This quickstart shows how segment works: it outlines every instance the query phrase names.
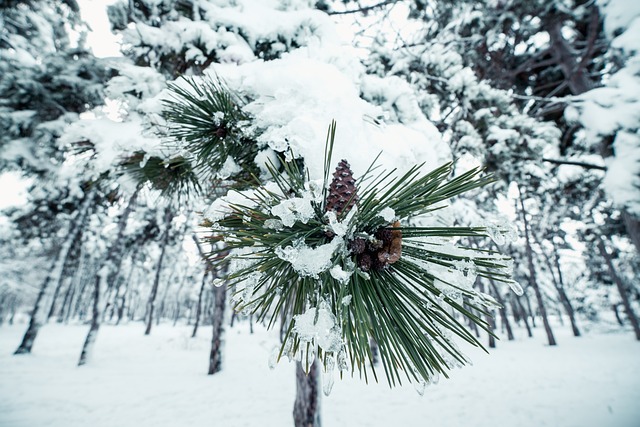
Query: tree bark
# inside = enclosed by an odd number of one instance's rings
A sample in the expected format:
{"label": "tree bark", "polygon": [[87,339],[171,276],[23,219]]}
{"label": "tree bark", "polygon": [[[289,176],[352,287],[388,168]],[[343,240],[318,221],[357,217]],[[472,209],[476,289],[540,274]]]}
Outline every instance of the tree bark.
{"label": "tree bark", "polygon": [[637,340],[640,340],[640,326],[638,320],[633,311],[623,282],[616,272],[614,265],[601,237],[598,236],[598,241],[597,246],[607,265],[611,277],[616,285],[621,297],[627,316],[631,323]]}
{"label": "tree bark", "polygon": [[226,286],[224,285],[219,287],[214,287],[214,295],[215,299],[214,310],[212,320],[212,327],[213,331],[212,336],[212,342],[209,361],[209,367],[208,374],[211,375],[219,372],[222,368],[222,362],[224,326],[224,319],[226,308]]}
{"label": "tree bark", "polygon": [[72,247],[81,231],[90,210],[93,206],[93,202],[96,190],[92,187],[87,194],[82,204],[78,213],[70,225],[68,234],[57,254],[56,259],[48,273],[46,278],[42,284],[36,299],[30,320],[28,328],[21,343],[14,354],[26,354],[31,352],[36,337],[44,319],[38,319],[42,316],[40,312],[43,301],[50,284],[52,284],[57,287],[62,279],[63,270]]}
{"label": "tree bark", "polygon": [[[212,342],[210,354],[208,374],[212,375],[218,372],[222,369],[222,356],[224,328],[224,319],[226,308],[226,285],[214,287],[213,293],[214,303],[212,319]],[[225,273],[225,271],[220,271],[216,275],[215,268],[207,258],[197,237],[194,234],[193,238],[199,253],[206,265],[207,271],[211,271],[214,276]],[[226,249],[222,249],[217,257],[225,258],[230,252]]]}
{"label": "tree bark", "polygon": [[140,188],[137,188],[130,198],[126,207],[120,216],[116,238],[111,244],[103,261],[95,276],[94,281],[92,318],[91,325],[84,343],[78,364],[78,366],[84,365],[89,361],[96,338],[99,330],[101,317],[100,308],[100,296],[102,281],[106,287],[109,287],[117,275],[124,256],[124,235],[128,219],[134,208]]}
{"label": "tree bark", "polygon": [[156,270],[155,278],[148,301],[148,311],[149,311],[145,333],[145,335],[149,335],[151,331],[155,306],[155,300],[157,295],[164,258],[169,240],[171,223],[173,215],[169,207],[166,207],[164,214],[165,227],[162,242],[162,247]]}
{"label": "tree bark", "polygon": [[295,427],[321,427],[320,399],[320,395],[319,391],[320,387],[318,362],[314,361],[310,368],[308,375],[305,374],[303,366],[301,362],[296,362],[296,396],[293,413],[294,423]]}
{"label": "tree bark", "polygon": [[524,223],[525,233],[526,248],[529,273],[529,283],[533,288],[535,292],[538,305],[543,322],[549,345],[554,346],[557,344],[549,323],[542,295],[536,279],[535,270],[533,259],[533,253],[529,234],[528,221],[526,217],[526,211],[524,205],[522,192],[520,195],[520,203],[522,215]]}

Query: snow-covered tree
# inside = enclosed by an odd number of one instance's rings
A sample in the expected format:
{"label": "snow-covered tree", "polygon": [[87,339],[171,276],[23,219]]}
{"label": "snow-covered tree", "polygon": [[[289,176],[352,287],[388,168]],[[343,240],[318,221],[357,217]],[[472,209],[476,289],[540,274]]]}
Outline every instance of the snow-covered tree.
{"label": "snow-covered tree", "polygon": [[0,14],[3,31],[0,47],[0,171],[19,170],[23,178],[29,180],[31,186],[28,203],[10,214],[25,243],[36,238],[40,241],[48,271],[37,295],[30,325],[22,343],[16,353],[30,353],[39,326],[49,310],[42,307],[48,303],[48,291],[58,291],[69,266],[73,265],[69,258],[72,253],[72,246],[82,233],[87,217],[95,203],[96,191],[91,180],[75,175],[65,166],[70,152],[60,145],[59,139],[68,125],[79,119],[79,114],[103,102],[103,86],[108,70],[82,45],[82,39],[72,43],[69,29],[75,30],[77,36],[83,29],[75,2],[51,1],[33,2],[4,2]]}

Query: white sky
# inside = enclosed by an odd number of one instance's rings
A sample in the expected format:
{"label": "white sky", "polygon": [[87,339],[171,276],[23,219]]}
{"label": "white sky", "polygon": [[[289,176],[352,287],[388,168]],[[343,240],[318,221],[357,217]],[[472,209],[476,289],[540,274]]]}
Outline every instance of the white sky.
{"label": "white sky", "polygon": [[78,0],[83,20],[88,24],[92,31],[88,34],[87,43],[92,49],[96,57],[106,57],[121,56],[119,50],[118,37],[111,33],[106,10],[107,6],[116,2],[118,0]]}

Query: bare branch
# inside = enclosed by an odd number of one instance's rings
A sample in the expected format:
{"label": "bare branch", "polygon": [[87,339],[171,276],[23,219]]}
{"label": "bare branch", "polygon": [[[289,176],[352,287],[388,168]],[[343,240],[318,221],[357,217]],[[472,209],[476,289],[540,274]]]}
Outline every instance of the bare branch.
{"label": "bare branch", "polygon": [[329,15],[341,15],[359,13],[365,13],[372,10],[383,7],[387,5],[396,3],[399,0],[387,0],[381,2],[374,5],[349,10],[341,11],[336,11],[328,12]]}

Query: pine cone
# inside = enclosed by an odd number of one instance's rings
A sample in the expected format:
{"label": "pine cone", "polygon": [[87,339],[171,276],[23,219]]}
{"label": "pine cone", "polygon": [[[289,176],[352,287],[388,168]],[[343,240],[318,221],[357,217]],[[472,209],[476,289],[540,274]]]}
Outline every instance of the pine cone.
{"label": "pine cone", "polygon": [[335,211],[337,215],[348,212],[352,207],[356,205],[358,200],[357,189],[350,166],[347,161],[343,159],[339,163],[333,175],[333,179],[329,187],[329,193],[326,202],[326,211]]}
{"label": "pine cone", "polygon": [[361,238],[357,238],[350,242],[349,247],[349,248],[353,253],[358,254],[362,254],[366,249],[366,240]]}

